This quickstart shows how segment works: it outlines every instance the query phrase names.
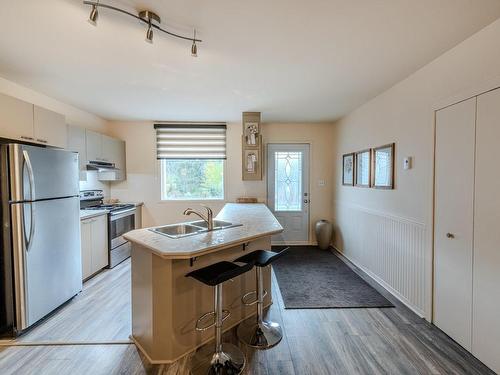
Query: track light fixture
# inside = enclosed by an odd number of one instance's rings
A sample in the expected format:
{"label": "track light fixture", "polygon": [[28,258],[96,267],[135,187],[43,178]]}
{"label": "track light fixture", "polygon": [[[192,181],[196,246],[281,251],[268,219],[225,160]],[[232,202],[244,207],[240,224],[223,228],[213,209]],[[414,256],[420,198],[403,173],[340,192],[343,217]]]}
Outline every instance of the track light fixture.
{"label": "track light fixture", "polygon": [[196,38],[196,29],[192,38],[190,37],[180,35],[166,30],[160,27],[161,21],[160,17],[156,14],[148,10],[142,11],[137,15],[122,9],[109,5],[101,3],[99,0],[95,1],[84,0],[83,4],[92,6],[89,18],[89,22],[96,27],[99,14],[98,8],[103,8],[115,11],[132,17],[147,25],[146,36],[146,41],[153,44],[154,29],[155,29],[171,36],[181,39],[192,41],[191,51],[192,57],[197,57],[197,44],[203,41]]}

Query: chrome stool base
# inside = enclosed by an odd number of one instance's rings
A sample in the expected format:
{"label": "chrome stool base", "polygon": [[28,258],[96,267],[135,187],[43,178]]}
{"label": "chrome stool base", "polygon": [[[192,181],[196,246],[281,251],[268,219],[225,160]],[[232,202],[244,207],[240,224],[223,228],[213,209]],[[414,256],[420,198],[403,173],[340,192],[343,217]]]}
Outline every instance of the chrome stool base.
{"label": "chrome stool base", "polygon": [[237,335],[240,341],[251,347],[259,349],[268,349],[276,345],[281,341],[283,336],[281,327],[278,323],[265,321],[258,323],[254,317],[243,321],[245,322],[240,323],[237,329]]}
{"label": "chrome stool base", "polygon": [[244,353],[235,345],[227,343],[222,343],[222,351],[214,354],[211,358],[206,358],[194,367],[191,373],[194,375],[234,375],[241,374],[246,364],[246,359]]}

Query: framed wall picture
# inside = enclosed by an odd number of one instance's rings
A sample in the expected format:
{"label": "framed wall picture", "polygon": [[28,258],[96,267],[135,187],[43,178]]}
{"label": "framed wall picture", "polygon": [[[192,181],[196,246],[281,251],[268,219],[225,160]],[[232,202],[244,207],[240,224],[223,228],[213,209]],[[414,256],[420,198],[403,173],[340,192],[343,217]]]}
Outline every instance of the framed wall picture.
{"label": "framed wall picture", "polygon": [[394,189],[394,159],[395,145],[396,144],[392,143],[387,145],[381,146],[373,149],[374,170],[373,175],[373,187],[381,189]]}
{"label": "framed wall picture", "polygon": [[343,167],[342,184],[348,186],[353,186],[354,184],[354,161],[355,157],[354,153],[351,153],[343,155]]}
{"label": "framed wall picture", "polygon": [[360,151],[355,153],[355,177],[356,175],[355,185],[359,187],[371,187],[371,157],[372,153],[370,148],[366,150]]}

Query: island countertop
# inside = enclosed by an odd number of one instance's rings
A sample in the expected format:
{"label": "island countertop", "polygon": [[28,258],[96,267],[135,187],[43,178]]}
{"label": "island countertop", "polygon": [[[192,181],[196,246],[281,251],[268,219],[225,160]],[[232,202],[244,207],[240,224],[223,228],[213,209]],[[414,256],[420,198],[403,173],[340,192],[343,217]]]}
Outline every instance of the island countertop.
{"label": "island countertop", "polygon": [[159,256],[166,259],[188,259],[243,244],[252,240],[282,232],[283,228],[268,208],[263,204],[249,204],[227,203],[214,219],[228,221],[234,224],[241,224],[241,226],[207,232],[175,239],[153,232],[149,228],[134,230],[125,234],[125,238],[133,243],[136,243],[150,250]]}

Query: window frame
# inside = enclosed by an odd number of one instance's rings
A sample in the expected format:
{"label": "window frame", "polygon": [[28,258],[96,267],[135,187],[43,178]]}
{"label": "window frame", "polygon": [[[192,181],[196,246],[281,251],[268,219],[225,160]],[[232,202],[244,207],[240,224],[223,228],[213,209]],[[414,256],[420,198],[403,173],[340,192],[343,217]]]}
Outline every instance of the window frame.
{"label": "window frame", "polygon": [[163,195],[164,195],[163,191],[164,177],[163,175],[164,171],[163,162],[167,162],[170,160],[174,161],[180,159],[158,159],[159,179],[159,187],[160,203],[186,202],[202,202],[206,203],[213,202],[218,202],[218,203],[226,201],[227,187],[226,183],[227,179],[226,177],[227,173],[227,159],[184,159],[187,160],[198,160],[205,161],[222,160],[222,175],[223,173],[222,180],[223,178],[222,187],[222,198],[195,198],[191,199],[187,198],[174,199],[170,198],[164,198]]}

